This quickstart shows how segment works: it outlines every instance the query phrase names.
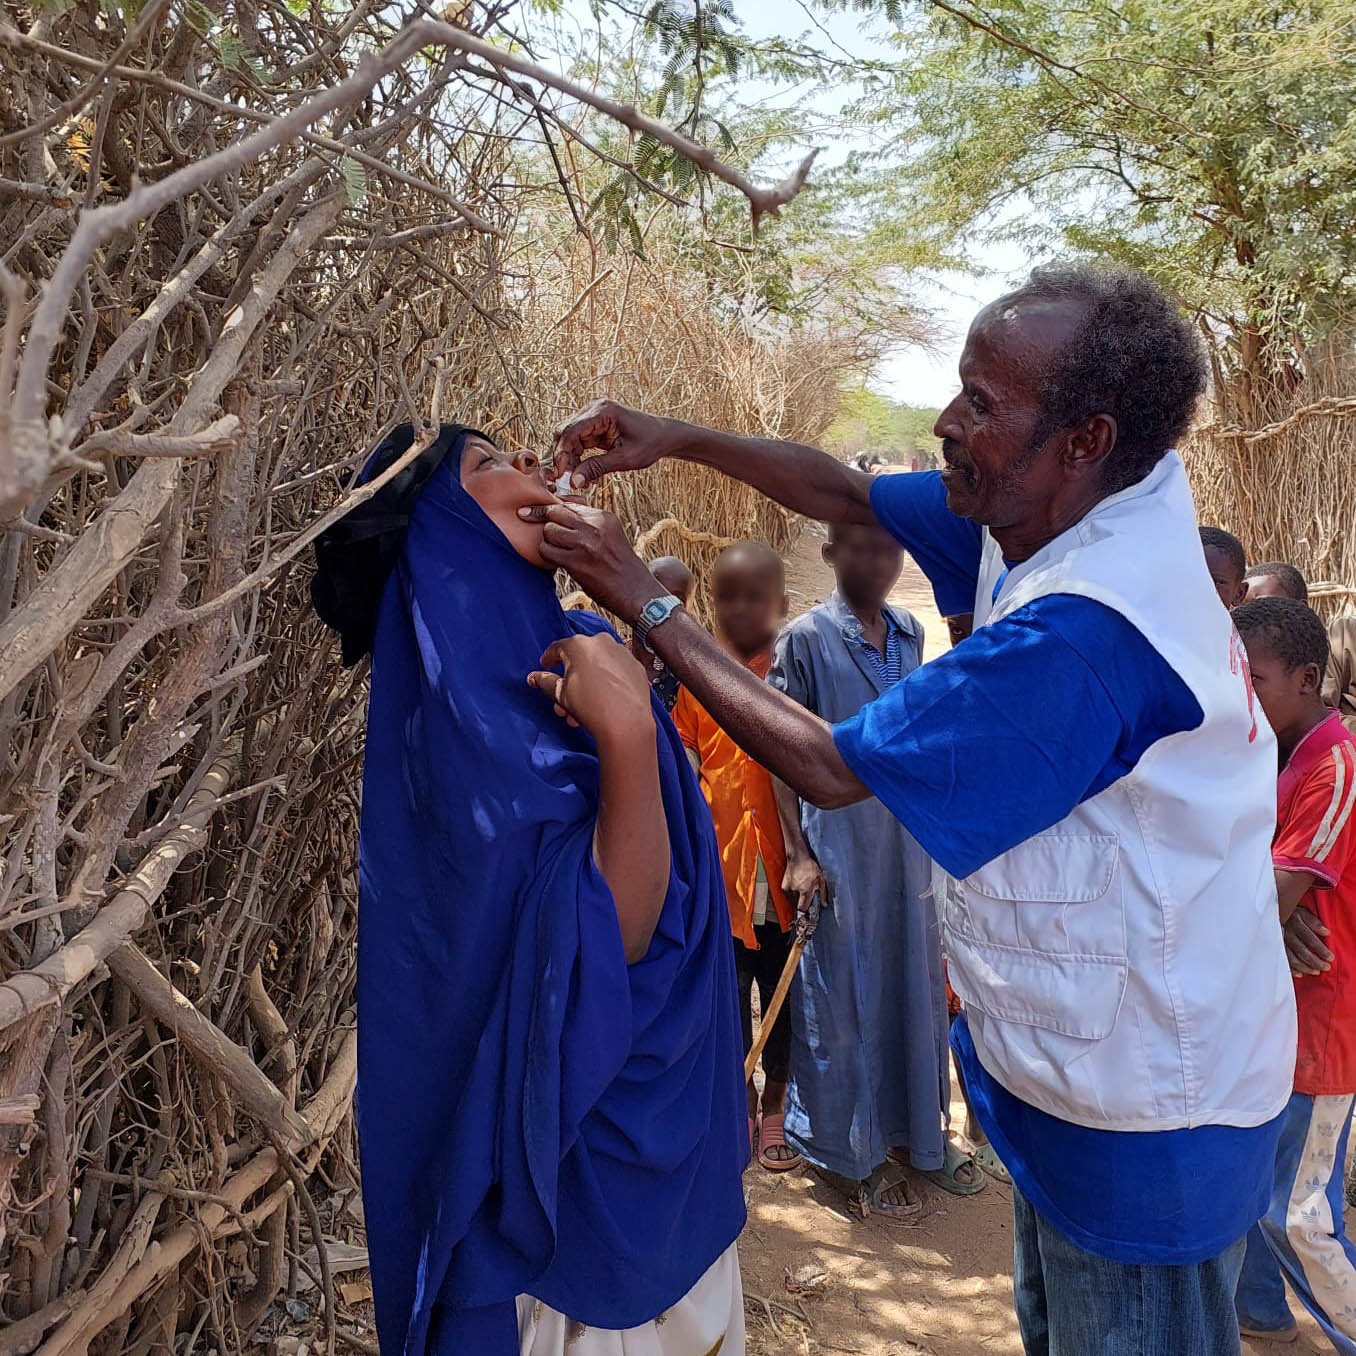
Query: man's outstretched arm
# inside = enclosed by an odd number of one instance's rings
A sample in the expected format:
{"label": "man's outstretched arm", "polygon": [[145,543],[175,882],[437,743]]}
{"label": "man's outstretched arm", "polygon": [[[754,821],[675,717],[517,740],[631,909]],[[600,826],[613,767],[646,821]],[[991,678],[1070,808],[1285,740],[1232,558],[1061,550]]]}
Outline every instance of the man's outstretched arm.
{"label": "man's outstretched arm", "polygon": [[[573,473],[575,487],[581,489],[610,473],[643,469],[665,458],[684,460],[712,468],[752,487],[796,513],[825,522],[870,524],[875,521],[870,502],[872,477],[810,447],[771,439],[740,437],[682,421],[650,415],[610,400],[598,401],[570,419],[555,435],[554,456],[557,473]],[[586,457],[588,451],[597,449],[599,455]]]}
{"label": "man's outstretched arm", "polygon": [[822,809],[835,809],[867,799],[871,793],[846,764],[838,750],[828,723],[764,682],[730,656],[702,626],[686,612],[679,612],[651,633],[650,644],[706,709],[716,716],[722,729],[750,756],[807,801]]}
{"label": "man's outstretched arm", "polygon": [[[821,808],[835,808],[865,799],[870,795],[839,754],[829,724],[768,685],[731,657],[690,615],[680,610],[650,633],[652,647],[737,744],[805,800]],[[635,553],[615,516],[587,506],[558,504],[519,510],[525,520],[543,522],[542,556],[552,565],[566,569],[595,601],[632,625],[647,602],[664,595],[664,588]],[[560,647],[568,673],[570,641]]]}

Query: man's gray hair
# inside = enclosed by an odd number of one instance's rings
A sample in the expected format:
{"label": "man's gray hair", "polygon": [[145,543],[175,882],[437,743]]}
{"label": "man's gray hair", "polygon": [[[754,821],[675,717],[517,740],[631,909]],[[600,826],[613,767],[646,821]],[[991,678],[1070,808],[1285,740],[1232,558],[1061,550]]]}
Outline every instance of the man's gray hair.
{"label": "man's gray hair", "polygon": [[1075,333],[1050,363],[1042,379],[1044,412],[1035,445],[1039,445],[1057,430],[1075,426],[1097,414],[1108,414],[1117,421],[1117,441],[1107,460],[1104,484],[1109,493],[1141,481],[1188,429],[1197,403],[1206,388],[1207,369],[1203,348],[1188,319],[1166,292],[1142,272],[1075,262],[1036,268],[1026,283],[1004,301],[1073,301],[1082,305],[1085,314]]}

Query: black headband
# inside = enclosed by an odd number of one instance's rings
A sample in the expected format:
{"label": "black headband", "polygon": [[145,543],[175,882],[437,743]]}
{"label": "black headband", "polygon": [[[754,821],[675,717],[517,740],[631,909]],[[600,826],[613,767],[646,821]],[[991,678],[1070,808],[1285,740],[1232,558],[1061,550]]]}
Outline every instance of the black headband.
{"label": "black headband", "polygon": [[[472,435],[493,441],[477,430],[462,425],[444,424],[430,446],[371,497],[324,531],[315,541],[316,572],[311,584],[311,602],[322,620],[340,635],[342,664],[350,667],[372,649],[378,611],[387,580],[398,561],[413,510],[421,490],[449,454],[459,454],[466,438]],[[416,431],[411,423],[394,427],[375,449],[352,483],[356,487],[374,480],[410,450]]]}

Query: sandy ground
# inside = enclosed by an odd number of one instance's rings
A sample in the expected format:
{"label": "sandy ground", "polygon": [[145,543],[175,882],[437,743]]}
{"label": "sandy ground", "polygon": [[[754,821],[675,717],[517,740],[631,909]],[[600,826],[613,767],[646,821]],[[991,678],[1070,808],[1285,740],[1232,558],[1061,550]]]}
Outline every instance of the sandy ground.
{"label": "sandy ground", "polygon": [[[854,1352],[855,1356],[1019,1356],[1022,1350],[1011,1305],[1011,1191],[991,1181],[978,1196],[957,1199],[921,1180],[917,1185],[925,1210],[913,1221],[902,1225],[874,1216],[864,1220],[850,1216],[842,1197],[806,1171],[772,1175],[754,1166],[745,1177],[750,1221],[740,1244],[748,1311],[750,1356]],[[833,583],[818,554],[823,537],[811,526],[790,557],[788,580],[795,613],[825,598]],[[909,561],[892,601],[913,611],[924,624],[929,659],[947,648],[947,637],[922,574]],[[1306,1317],[1298,1344],[1244,1343],[1248,1356],[1332,1351],[1318,1329]],[[820,1294],[801,1297],[788,1292],[787,1274],[823,1273]],[[952,1124],[963,1127],[965,1109],[953,1084]]]}

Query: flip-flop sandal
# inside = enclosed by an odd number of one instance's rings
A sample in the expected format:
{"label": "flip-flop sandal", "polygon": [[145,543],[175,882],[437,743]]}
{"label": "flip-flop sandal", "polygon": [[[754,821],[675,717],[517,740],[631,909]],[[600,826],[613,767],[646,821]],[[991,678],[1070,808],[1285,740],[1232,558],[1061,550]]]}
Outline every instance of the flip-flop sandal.
{"label": "flip-flop sandal", "polygon": [[772,1172],[785,1172],[801,1166],[805,1161],[797,1151],[790,1158],[774,1158],[769,1156],[767,1152],[769,1148],[782,1147],[786,1146],[783,1130],[784,1114],[765,1114],[760,1118],[758,1152],[758,1161],[765,1170]]}
{"label": "flip-flop sandal", "polygon": [[844,1196],[851,1214],[859,1218],[866,1218],[871,1212],[868,1184],[844,1176],[812,1162],[810,1166],[814,1174]]}
{"label": "flip-flop sandal", "polygon": [[1288,1344],[1296,1342],[1299,1337],[1299,1328],[1294,1325],[1286,1329],[1274,1330],[1255,1327],[1248,1325],[1240,1324],[1239,1328],[1240,1336],[1247,1338],[1282,1344]]}
{"label": "flip-flop sandal", "polygon": [[1012,1177],[999,1158],[991,1143],[985,1143],[975,1147],[972,1154],[974,1162],[987,1174],[999,1182],[1008,1185],[1012,1185]]}
{"label": "flip-flop sandal", "polygon": [[[961,1197],[968,1197],[984,1189],[986,1182],[985,1176],[973,1156],[963,1153],[955,1143],[948,1138],[945,1146],[943,1167],[935,1170],[920,1170],[924,1177],[948,1193]],[[956,1174],[968,1164],[974,1168],[974,1180],[968,1183],[959,1180]]]}
{"label": "flip-flop sandal", "polygon": [[[870,1212],[892,1222],[899,1222],[911,1219],[920,1214],[923,1208],[923,1201],[907,1191],[908,1186],[907,1177],[900,1175],[892,1175],[883,1167],[876,1171],[866,1185],[866,1205]],[[881,1199],[887,1191],[902,1188],[907,1192],[904,1203],[885,1202]]]}

